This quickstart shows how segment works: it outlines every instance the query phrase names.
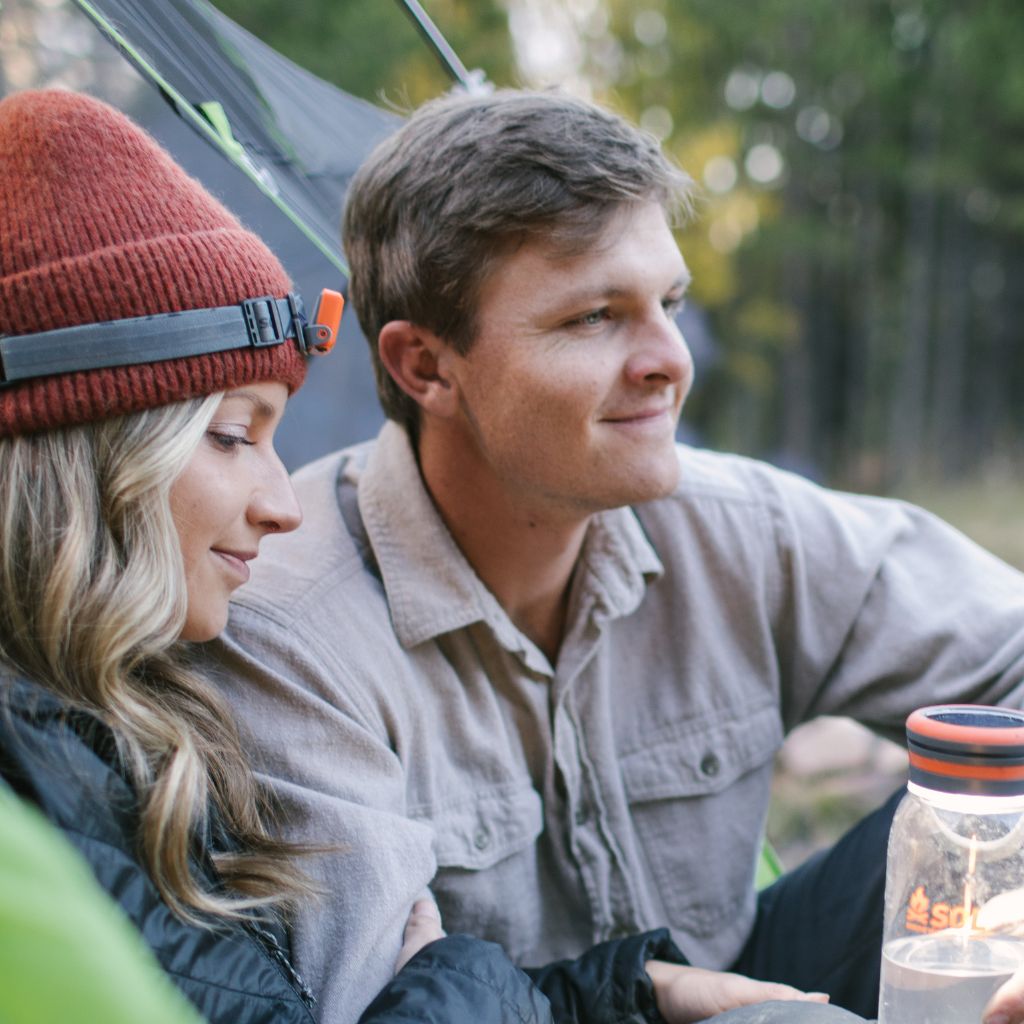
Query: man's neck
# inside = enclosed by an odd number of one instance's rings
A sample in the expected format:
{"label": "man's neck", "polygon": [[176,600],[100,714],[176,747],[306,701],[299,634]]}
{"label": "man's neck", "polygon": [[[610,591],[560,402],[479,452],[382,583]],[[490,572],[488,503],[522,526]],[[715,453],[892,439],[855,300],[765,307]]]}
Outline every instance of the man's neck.
{"label": "man's neck", "polygon": [[566,627],[570,586],[589,520],[589,515],[556,515],[512,498],[486,474],[437,458],[428,441],[420,450],[420,466],[425,484],[448,529],[475,572],[493,594],[514,623],[555,665]]}

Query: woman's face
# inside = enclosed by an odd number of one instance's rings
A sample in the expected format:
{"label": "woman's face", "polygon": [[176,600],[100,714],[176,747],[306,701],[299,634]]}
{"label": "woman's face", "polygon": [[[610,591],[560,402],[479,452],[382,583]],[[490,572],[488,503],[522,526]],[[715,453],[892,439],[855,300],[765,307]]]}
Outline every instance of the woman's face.
{"label": "woman's face", "polygon": [[301,523],[301,512],[286,471],[273,446],[274,433],[284,411],[288,393],[285,384],[273,381],[249,384],[224,395],[198,448],[171,490],[171,510],[183,553],[187,592],[187,616],[181,639],[198,642],[214,639],[227,623],[229,595],[249,578],[249,562],[256,557],[261,539],[268,533],[292,531]]}

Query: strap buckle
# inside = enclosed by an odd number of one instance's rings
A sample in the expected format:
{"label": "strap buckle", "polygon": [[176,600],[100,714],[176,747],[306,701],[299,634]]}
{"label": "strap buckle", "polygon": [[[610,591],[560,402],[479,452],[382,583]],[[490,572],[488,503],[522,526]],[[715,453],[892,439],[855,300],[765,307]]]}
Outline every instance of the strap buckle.
{"label": "strap buckle", "polygon": [[287,338],[281,320],[276,299],[272,295],[245,300],[240,304],[250,344],[253,348],[263,348],[282,344]]}

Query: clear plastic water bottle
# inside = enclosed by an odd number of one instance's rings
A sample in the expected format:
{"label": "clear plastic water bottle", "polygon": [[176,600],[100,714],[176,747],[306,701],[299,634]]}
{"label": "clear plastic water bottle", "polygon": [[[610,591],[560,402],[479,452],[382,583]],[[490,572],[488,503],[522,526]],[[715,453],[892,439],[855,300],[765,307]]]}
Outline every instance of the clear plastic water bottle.
{"label": "clear plastic water bottle", "polygon": [[1009,709],[968,705],[949,705],[920,709],[908,717],[909,788],[894,817],[888,847],[879,1024],[977,1024],[988,1001],[1003,983],[1024,967],[1024,713]]}

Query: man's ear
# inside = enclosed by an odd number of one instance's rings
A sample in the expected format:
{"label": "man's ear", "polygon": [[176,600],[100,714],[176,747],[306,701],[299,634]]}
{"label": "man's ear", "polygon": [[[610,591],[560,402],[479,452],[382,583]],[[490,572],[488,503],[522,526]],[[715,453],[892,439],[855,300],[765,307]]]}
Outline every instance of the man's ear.
{"label": "man's ear", "polygon": [[397,385],[427,412],[441,416],[450,416],[456,407],[453,380],[450,373],[451,348],[433,332],[410,321],[396,320],[385,324],[378,335],[378,351],[382,363]]}

